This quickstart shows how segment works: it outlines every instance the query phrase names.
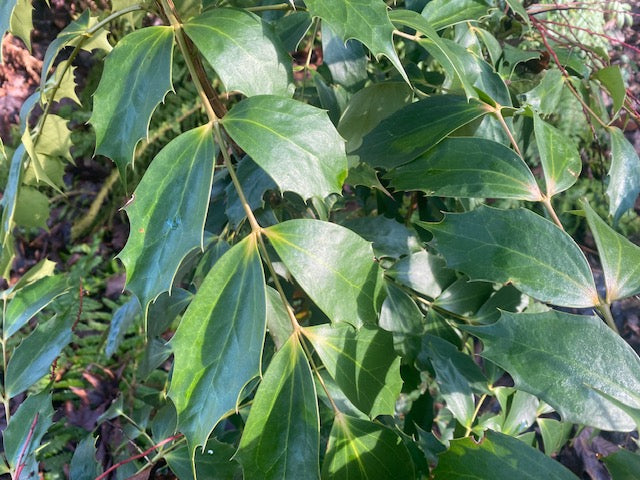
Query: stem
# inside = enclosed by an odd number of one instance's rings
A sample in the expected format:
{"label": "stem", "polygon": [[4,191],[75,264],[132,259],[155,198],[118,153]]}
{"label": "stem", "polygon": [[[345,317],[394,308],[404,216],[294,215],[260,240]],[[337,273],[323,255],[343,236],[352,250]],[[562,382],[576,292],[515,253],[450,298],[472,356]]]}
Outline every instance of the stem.
{"label": "stem", "polygon": [[544,206],[551,217],[553,221],[560,229],[564,231],[563,225],[562,224],[559,218],[556,213],[554,208],[551,202],[551,198],[546,196],[545,195],[541,201]]}
{"label": "stem", "polygon": [[115,471],[118,468],[126,464],[141,458],[146,457],[150,453],[168,443],[172,441],[182,437],[182,434],[178,434],[163,440],[157,444],[154,445],[144,452],[121,461],[115,464],[108,469],[94,480],[103,480],[107,478],[111,472]]}
{"label": "stem", "polygon": [[619,331],[616,325],[610,309],[610,305],[602,300],[596,307],[596,310],[603,316],[605,321],[610,328],[617,334],[619,334]]}
{"label": "stem", "polygon": [[306,8],[298,6],[293,5],[290,3],[282,3],[278,4],[250,7],[246,8],[245,10],[253,12],[272,11],[282,10],[286,11],[289,10],[302,11],[306,11]]}
{"label": "stem", "polygon": [[[312,369],[316,376],[328,399],[335,414],[338,415],[342,413],[337,406],[330,393],[313,359],[313,357],[308,347],[305,342],[302,338],[298,337],[300,344],[301,344]],[[305,332],[303,329],[302,331],[303,335]]]}
{"label": "stem", "polygon": [[493,112],[497,119],[508,137],[514,149],[519,156],[523,158],[522,153],[518,145],[503,116],[501,112],[502,106],[498,105],[497,104]]}
{"label": "stem", "polygon": [[27,437],[24,444],[21,449],[20,453],[17,460],[15,475],[14,479],[19,480],[23,470],[26,463],[23,461],[27,450],[31,441],[39,416],[39,412],[36,412],[28,433]]}
{"label": "stem", "polygon": [[487,398],[487,394],[483,394],[478,401],[478,402],[466,430],[464,437],[468,437],[471,433],[473,424],[485,399]]}

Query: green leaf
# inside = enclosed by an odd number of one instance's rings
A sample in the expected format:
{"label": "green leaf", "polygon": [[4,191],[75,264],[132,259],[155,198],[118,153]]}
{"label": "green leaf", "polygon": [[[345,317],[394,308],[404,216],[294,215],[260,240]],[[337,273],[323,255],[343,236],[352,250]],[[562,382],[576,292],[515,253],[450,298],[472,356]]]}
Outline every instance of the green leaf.
{"label": "green leaf", "polygon": [[319,477],[319,417],[316,393],[311,371],[298,337],[293,335],[274,356],[256,393],[244,430],[236,456],[243,468],[245,478],[276,479],[311,479]]}
{"label": "green leaf", "polygon": [[581,172],[582,162],[577,147],[567,135],[544,121],[535,112],[533,116],[535,137],[545,178],[547,197],[551,197],[571,187],[577,180]]}
{"label": "green leaf", "polygon": [[473,422],[475,406],[474,397],[472,390],[467,380],[456,367],[451,359],[434,356],[431,359],[431,363],[435,372],[436,380],[441,394],[444,399],[446,407],[449,409],[457,421],[464,427],[469,428]]}
{"label": "green leaf", "polygon": [[626,90],[621,70],[619,65],[610,65],[599,70],[593,74],[593,77],[600,81],[602,85],[606,88],[613,102],[613,106],[612,117],[616,117],[624,103],[626,96]]}
{"label": "green leaf", "polygon": [[435,478],[447,478],[456,479],[461,478],[479,480],[511,480],[515,478],[535,480],[543,479],[564,480],[577,480],[576,476],[559,463],[521,441],[513,437],[489,430],[484,438],[478,444],[473,438],[468,437],[451,441],[449,449],[439,456],[438,465],[433,472]]}
{"label": "green leaf", "polygon": [[384,82],[370,85],[360,90],[353,95],[341,117],[338,126],[338,130],[341,136],[347,140],[346,151],[352,151],[361,145],[363,136],[373,129],[382,120],[412,101],[412,90],[406,83],[396,82]]}
{"label": "green leaf", "polygon": [[[79,105],[82,105],[75,91],[76,86],[75,79],[75,71],[76,67],[68,64],[68,60],[60,62],[57,66],[54,75],[49,80],[46,85],[44,94],[42,96],[42,103],[55,102],[59,102],[64,98],[70,99]],[[58,85],[58,88],[54,90],[54,85]]]}
{"label": "green leaf", "polygon": [[635,422],[624,412],[596,391],[600,390],[623,403],[636,408],[640,406],[640,360],[628,344],[595,316],[579,316],[552,310],[544,313],[526,314],[516,314],[503,312],[499,321],[493,325],[481,327],[463,327],[482,340],[485,348],[482,355],[506,370],[513,377],[516,387],[537,396],[558,411],[563,421],[582,424],[605,430],[630,431],[636,428]]}
{"label": "green leaf", "polygon": [[584,255],[572,239],[553,223],[526,209],[503,210],[482,206],[470,212],[459,214],[447,214],[441,223],[417,223],[434,234],[438,251],[445,257],[448,267],[466,273],[473,280],[484,280],[497,283],[511,283],[523,292],[541,301],[561,306],[580,308],[592,307],[600,302],[589,266]]}
{"label": "green leaf", "polygon": [[88,435],[79,442],[71,459],[69,475],[70,480],[87,480],[94,479],[99,476],[102,472],[100,464],[96,459],[96,449],[95,444],[96,440],[92,435]]}
{"label": "green leaf", "polygon": [[463,277],[457,280],[445,289],[434,301],[432,305],[440,309],[440,311],[448,312],[462,316],[473,316],[487,300],[493,291],[493,284],[485,282],[471,281]]}
{"label": "green leaf", "polygon": [[408,287],[417,292],[434,299],[439,296],[443,290],[455,281],[456,276],[454,271],[446,268],[444,260],[440,257],[426,251],[422,251],[402,258],[393,266],[386,271],[387,276],[388,275],[399,283]]}
{"label": "green leaf", "polygon": [[607,456],[602,459],[607,469],[611,475],[612,480],[632,480],[636,479],[640,470],[640,455],[636,454],[624,449],[620,449],[612,454]]}
{"label": "green leaf", "polygon": [[167,453],[165,458],[172,472],[181,480],[213,479],[218,480],[235,480],[241,477],[240,466],[236,461],[232,460],[235,448],[229,444],[223,443],[214,439],[210,439],[202,451],[196,451],[193,461],[196,471],[196,475],[194,478],[192,467],[192,459],[188,447],[180,447]]}
{"label": "green leaf", "polygon": [[9,465],[13,468],[17,467],[18,463],[25,463],[34,458],[35,451],[39,448],[43,437],[52,423],[53,412],[51,394],[45,390],[37,394],[30,395],[22,402],[11,418],[3,436],[4,452]]}
{"label": "green leaf", "polygon": [[505,0],[510,9],[524,21],[528,26],[530,23],[529,16],[521,0]]}
{"label": "green leaf", "polygon": [[419,158],[392,171],[387,176],[395,189],[403,191],[412,190],[419,190],[433,196],[472,198],[510,198],[534,201],[541,201],[541,194],[535,179],[524,161],[512,150],[496,142],[480,138],[454,137],[445,140]]}
{"label": "green leaf", "polygon": [[[31,33],[33,29],[32,15],[33,13],[32,0],[18,0],[11,15],[10,22],[10,30],[13,35],[20,38],[25,44],[28,50],[31,51]],[[9,1],[10,4],[15,2]]]}
{"label": "green leaf", "polygon": [[262,94],[290,96],[294,93],[291,60],[286,54],[277,37],[268,24],[264,23],[258,16],[248,11],[229,8],[217,8],[205,12],[184,24],[184,30],[220,77],[227,91],[238,91],[249,97]]}
{"label": "green leaf", "polygon": [[346,322],[358,327],[362,325],[375,323],[377,316],[377,282],[379,270],[373,254],[372,245],[347,228],[334,224],[317,220],[300,219],[286,221],[269,228],[264,231],[272,246],[300,286],[333,322]]}
{"label": "green leaf", "polygon": [[340,85],[349,90],[359,90],[364,84],[368,78],[367,71],[367,60],[364,50],[359,42],[355,40],[350,40],[345,43],[332,29],[328,23],[323,23],[321,31],[323,62],[330,71],[333,82]]}
{"label": "green leaf", "polygon": [[394,48],[393,41],[393,25],[389,19],[385,3],[381,0],[345,0],[341,1],[323,0],[307,0],[305,3],[312,17],[319,17],[330,25],[333,31],[345,41],[354,38],[366,45],[374,56],[385,55],[409,84],[409,82],[401,62]]}
{"label": "green leaf", "polygon": [[12,157],[9,169],[8,175],[0,205],[2,208],[2,212],[0,228],[0,246],[2,253],[4,267],[0,273],[3,278],[7,278],[14,254],[7,254],[9,250],[13,250],[13,244],[14,240],[12,236],[15,220],[14,220],[23,169],[23,162],[26,156],[25,146],[21,144],[15,151]]}
{"label": "green leaf", "polygon": [[542,115],[550,115],[555,113],[561,100],[564,84],[564,78],[559,69],[551,69],[546,71],[542,80],[535,88],[521,95],[523,103],[525,102]]}
{"label": "green leaf", "polygon": [[265,292],[264,275],[254,236],[249,236],[236,245],[215,263],[186,311],[176,332],[170,343],[175,359],[169,394],[175,405],[178,415],[178,428],[186,437],[191,453],[198,446],[205,444],[209,435],[222,416],[236,407],[241,390],[253,378],[259,374],[263,341],[265,333]]}
{"label": "green leaf", "polygon": [[557,454],[569,440],[573,425],[567,422],[563,422],[550,418],[538,418],[537,422],[542,438],[545,454],[549,456],[553,456]]}
{"label": "green leaf", "polygon": [[327,116],[326,112],[312,106],[290,99],[272,96],[257,96],[245,99],[234,106],[231,110],[221,121],[228,133],[239,146],[274,179],[282,191],[292,191],[300,195],[305,199],[315,196],[325,197],[331,193],[341,193],[342,184],[347,174],[347,160],[344,151],[344,142]]}
{"label": "green leaf", "polygon": [[463,22],[471,20],[477,20],[488,12],[489,5],[483,0],[431,0],[424,8],[421,13],[427,20],[432,27],[437,30]]}
{"label": "green leaf", "polygon": [[408,451],[396,433],[382,425],[342,414],[338,414],[335,418],[331,432],[322,469],[322,480],[365,479],[390,479],[394,478],[408,480],[415,478],[414,466]]}
{"label": "green leaf", "polygon": [[30,319],[48,305],[56,298],[63,294],[69,289],[68,280],[64,275],[56,275],[43,278],[17,291],[14,297],[9,303],[4,313],[3,322],[3,338],[5,341],[20,330]]}
{"label": "green leaf", "polygon": [[349,325],[321,325],[303,329],[305,337],[310,341],[327,370],[347,397],[358,409],[367,414],[373,419],[380,415],[393,415],[395,408],[395,402],[399,395],[402,385],[400,374],[400,359],[394,352],[392,335],[388,332],[375,327],[366,326],[356,331]]}
{"label": "green leaf", "polygon": [[407,163],[426,152],[458,128],[485,114],[486,110],[480,103],[472,100],[468,102],[465,98],[451,95],[437,95],[409,105],[397,111],[385,119],[363,138],[363,143],[354,153],[359,156],[361,161],[376,167],[390,169]]}
{"label": "green leaf", "polygon": [[278,292],[271,287],[267,287],[266,292],[266,315],[267,327],[270,335],[274,342],[277,350],[281,349],[288,339],[293,333],[293,327],[285,306]]}
{"label": "green leaf", "polygon": [[46,222],[49,217],[49,198],[44,194],[34,188],[23,186],[19,190],[14,219],[17,226],[32,228],[40,228],[47,229],[47,224]]}
{"label": "green leaf", "polygon": [[424,316],[414,301],[401,289],[390,282],[386,282],[386,289],[387,295],[383,303],[380,315],[379,326],[389,332],[413,335],[420,335],[424,329]]}
{"label": "green leaf", "polygon": [[136,297],[133,297],[116,310],[113,315],[109,327],[109,331],[104,349],[105,354],[107,358],[111,358],[122,342],[127,331],[141,312],[140,303]]}
{"label": "green leaf", "polygon": [[398,258],[407,254],[420,250],[420,245],[415,233],[405,226],[405,225],[394,220],[381,215],[373,217],[364,217],[347,220],[343,225],[352,230],[365,239],[372,242],[373,250],[377,257],[389,257]]}
{"label": "green leaf", "polygon": [[[263,169],[258,166],[250,157],[246,156],[237,164],[236,173],[244,194],[246,200],[251,209],[255,210],[264,206],[263,196],[267,190],[276,189],[276,185]],[[225,212],[231,224],[237,227],[246,216],[242,202],[233,183],[229,183],[225,189],[226,197],[226,207]]]}
{"label": "green leaf", "polygon": [[[0,44],[4,38],[6,32],[9,30],[12,13],[16,5],[18,0],[5,0],[0,3]],[[0,64],[4,63],[3,62],[2,53],[0,48]]]}
{"label": "green leaf", "polygon": [[44,323],[39,325],[28,337],[23,340],[13,353],[7,366],[5,382],[5,394],[8,398],[12,398],[26,390],[49,372],[51,365],[57,358],[72,338],[71,327],[75,319],[73,315],[66,314],[62,319],[56,316]]}
{"label": "green leaf", "polygon": [[428,50],[435,59],[440,63],[451,79],[458,80],[461,84],[466,96],[474,99],[477,95],[469,78],[465,69],[465,63],[461,57],[453,52],[446,42],[438,35],[436,31],[426,19],[416,12],[405,10],[395,10],[390,13],[390,18],[394,23],[411,28],[425,35],[426,39],[418,40],[418,43]]}
{"label": "green leaf", "polygon": [[603,270],[606,287],[606,303],[610,304],[615,300],[628,297],[640,293],[640,247],[634,244],[611,228],[591,207],[587,201],[583,202],[588,224],[595,240]]}
{"label": "green leaf", "polygon": [[182,260],[194,248],[203,248],[203,235],[213,175],[214,147],[211,127],[206,125],[181,134],[162,149],[150,165],[135,191],[133,199],[125,209],[130,221],[130,234],[126,245],[119,255],[126,268],[127,276],[127,288],[137,296],[145,313],[149,303],[161,293],[170,289],[175,275]]}
{"label": "green leaf", "polygon": [[640,191],[640,159],[637,152],[634,147],[625,137],[623,132],[618,127],[610,127],[609,130],[611,137],[611,165],[608,175],[608,184],[606,192],[609,199],[609,214],[613,216],[614,222],[615,226],[622,215],[622,214],[633,207]]}
{"label": "green leaf", "polygon": [[296,51],[300,43],[305,36],[312,24],[312,19],[308,12],[304,11],[295,11],[277,20],[275,27],[275,31],[282,43],[285,51],[290,52]]}
{"label": "green leaf", "polygon": [[94,106],[90,121],[96,132],[96,154],[102,154],[112,159],[118,168],[122,179],[126,180],[126,167],[132,163],[135,147],[139,140],[147,137],[150,118],[157,105],[172,88],[171,78],[174,32],[173,28],[168,26],[154,26],[135,31],[125,36],[107,57],[101,79],[94,96]]}

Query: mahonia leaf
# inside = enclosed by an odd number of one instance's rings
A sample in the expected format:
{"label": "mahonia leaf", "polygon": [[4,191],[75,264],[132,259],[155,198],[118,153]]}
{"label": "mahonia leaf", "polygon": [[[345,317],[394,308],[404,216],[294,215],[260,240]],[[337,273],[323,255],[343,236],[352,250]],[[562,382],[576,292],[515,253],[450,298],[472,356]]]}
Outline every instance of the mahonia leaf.
{"label": "mahonia leaf", "polygon": [[392,430],[382,425],[365,420],[351,417],[341,413],[335,416],[328,443],[322,470],[322,480],[374,479],[397,479],[410,480],[415,478],[414,466],[410,455],[399,436]]}
{"label": "mahonia leaf", "polygon": [[126,167],[132,163],[135,147],[139,140],[147,137],[150,118],[156,107],[168,92],[172,90],[171,75],[174,33],[173,28],[168,26],[158,26],[145,28],[126,35],[106,58],[103,74],[94,96],[94,106],[90,122],[94,127],[96,134],[96,154],[102,154],[112,159],[117,166],[122,179],[126,181]]}
{"label": "mahonia leaf", "polygon": [[253,378],[259,375],[262,349],[266,328],[265,280],[255,236],[251,235],[230,249],[215,263],[187,309],[177,330],[170,343],[175,359],[169,394],[178,412],[178,428],[185,436],[191,452],[198,446],[205,445],[209,435],[224,414],[236,408],[241,390]]}
{"label": "mahonia leaf", "polygon": [[490,326],[462,328],[481,339],[485,348],[481,356],[497,364],[511,375],[517,388],[537,396],[555,409],[564,421],[586,425],[605,430],[618,431],[631,431],[637,427],[632,418],[597,392],[599,390],[634,408],[640,408],[640,359],[629,345],[600,319],[594,316],[575,315],[553,310],[541,313],[521,314],[502,312],[500,320]]}
{"label": "mahonia leaf", "polygon": [[589,227],[595,240],[603,270],[606,287],[606,302],[610,304],[615,300],[625,298],[640,293],[640,247],[634,244],[611,228],[606,222],[604,222],[585,200],[584,206]]}
{"label": "mahonia leaf", "polygon": [[161,293],[170,290],[175,275],[182,260],[194,248],[203,248],[204,225],[208,208],[208,201],[213,178],[214,150],[212,130],[209,124],[181,134],[162,149],[152,162],[134,193],[133,199],[125,208],[131,223],[129,238],[119,257],[124,263],[127,275],[127,288],[137,296],[145,313],[149,303]]}
{"label": "mahonia leaf", "polygon": [[247,420],[236,456],[243,468],[245,478],[276,479],[315,479],[319,477],[319,417],[316,393],[311,371],[298,337],[294,334],[273,357],[257,391]]}
{"label": "mahonia leaf", "polygon": [[[12,13],[16,5],[18,0],[3,0],[0,4],[0,45],[4,37],[5,33],[9,30]],[[3,63],[2,52],[3,49],[0,49],[0,64]]]}
{"label": "mahonia leaf", "polygon": [[503,283],[511,283],[523,292],[541,301],[561,306],[581,308],[591,307],[600,303],[590,268],[584,255],[572,238],[554,224],[529,210],[523,209],[503,210],[482,206],[472,211],[459,214],[447,214],[441,223],[417,223],[433,233],[437,249],[446,259],[448,267],[462,271],[472,279]]}
{"label": "mahonia leaf", "polygon": [[[82,105],[75,91],[76,84],[75,81],[75,66],[68,65],[68,60],[59,62],[54,74],[47,82],[44,93],[42,96],[42,102],[45,104],[49,102],[58,102],[64,98],[70,99],[79,105]],[[54,90],[54,85],[58,85],[58,89]]]}
{"label": "mahonia leaf", "polygon": [[612,116],[615,117],[623,106],[626,95],[626,89],[622,72],[619,65],[610,65],[599,70],[593,74],[594,78],[598,79],[607,90],[613,101],[613,109]]}
{"label": "mahonia leaf", "polygon": [[282,97],[264,95],[247,98],[238,103],[220,120],[226,130],[236,143],[259,165],[271,176],[282,191],[292,191],[307,199],[314,196],[325,197],[332,193],[339,193],[347,173],[347,161],[344,149],[344,142],[329,119],[326,112],[320,109],[295,100]]}
{"label": "mahonia leaf", "polygon": [[609,214],[613,216],[614,226],[618,222],[622,214],[633,207],[640,191],[640,159],[637,152],[634,147],[625,137],[623,132],[618,127],[610,127],[609,131],[611,136],[611,166],[607,176],[609,181],[606,192],[609,199]]}
{"label": "mahonia leaf", "polygon": [[185,31],[217,73],[228,91],[238,91],[248,96],[267,94],[291,96],[294,90],[291,61],[284,51],[277,37],[258,16],[248,11],[228,8],[218,8],[206,12],[184,24]]}
{"label": "mahonia leaf", "polygon": [[264,230],[265,234],[282,261],[298,283],[311,298],[333,322],[345,322],[358,327],[366,323],[370,324],[375,323],[376,318],[379,268],[376,262],[371,244],[347,228],[334,224],[317,220],[298,219],[284,222]]}
{"label": "mahonia leaf", "polygon": [[389,19],[385,3],[381,0],[307,0],[305,3],[312,17],[319,17],[330,25],[333,31],[345,41],[354,38],[363,43],[375,56],[382,55],[386,56],[409,84],[409,81],[401,62],[397,55],[393,43],[393,25]]}
{"label": "mahonia leaf", "polygon": [[357,331],[348,325],[321,325],[304,329],[304,335],[311,343],[329,373],[347,397],[358,409],[367,414],[373,419],[380,415],[393,415],[396,401],[400,393],[402,382],[400,375],[400,358],[394,353],[393,338],[391,333],[376,327],[365,326]]}
{"label": "mahonia leaf", "polygon": [[[28,50],[31,51],[31,33],[33,29],[32,13],[33,14],[32,0],[18,0],[11,15],[10,22],[10,30],[13,35],[23,40]],[[10,0],[8,3],[12,3]]]}
{"label": "mahonia leaf", "polygon": [[2,261],[0,274],[3,278],[7,278],[15,251],[12,234],[15,223],[14,218],[21,181],[23,162],[27,154],[24,145],[20,144],[13,154],[9,168],[8,176],[0,204],[2,208],[2,212],[0,228],[0,248],[2,251]]}
{"label": "mahonia leaf", "polygon": [[430,0],[420,14],[426,18],[429,23],[434,29],[439,30],[462,22],[471,21],[475,21],[486,14],[490,5],[484,0]]}

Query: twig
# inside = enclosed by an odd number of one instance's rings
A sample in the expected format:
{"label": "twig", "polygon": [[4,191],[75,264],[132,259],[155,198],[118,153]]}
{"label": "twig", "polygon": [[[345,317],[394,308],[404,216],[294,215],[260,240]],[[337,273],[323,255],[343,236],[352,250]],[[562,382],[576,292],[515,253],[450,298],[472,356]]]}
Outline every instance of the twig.
{"label": "twig", "polygon": [[34,419],[30,427],[27,437],[18,457],[17,465],[15,475],[15,480],[19,480],[25,465],[27,463],[23,461],[26,454],[27,449],[31,441],[40,413],[36,412]]}

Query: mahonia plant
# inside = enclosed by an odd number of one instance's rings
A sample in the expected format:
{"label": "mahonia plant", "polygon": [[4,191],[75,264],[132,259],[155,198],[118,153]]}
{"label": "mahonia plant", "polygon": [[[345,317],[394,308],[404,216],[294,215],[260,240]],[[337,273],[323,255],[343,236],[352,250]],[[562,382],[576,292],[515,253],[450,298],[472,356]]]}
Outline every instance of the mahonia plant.
{"label": "mahonia plant", "polygon": [[[111,158],[126,189],[130,188],[137,144],[148,136],[151,117],[165,97],[186,86],[173,82],[177,66],[186,71],[206,120],[169,140],[149,164],[124,208],[130,223],[128,242],[118,256],[126,270],[126,288],[133,296],[124,316],[140,311],[145,324],[150,372],[172,358],[167,386],[152,406],[155,413],[139,443],[152,457],[131,459],[142,472],[163,460],[178,478],[315,479],[512,478],[578,478],[552,457],[570,440],[574,426],[629,433],[640,426],[640,358],[620,336],[610,308],[612,302],[640,294],[640,248],[616,230],[640,193],[640,160],[619,126],[622,116],[638,118],[619,69],[604,53],[577,55],[566,34],[557,32],[556,4],[493,0],[309,0],[278,3],[258,0],[114,0],[112,12],[87,11],[70,23],[46,49],[40,86],[21,109],[20,143],[12,154],[2,202],[0,271],[8,278],[15,253],[14,231],[28,215],[24,210],[65,189],[63,170],[72,159],[70,128],[54,107],[64,97],[76,102],[73,62],[82,50],[104,52],[104,65],[89,120],[96,137],[95,154]],[[72,337],[75,309],[34,325],[29,320],[72,286],[44,260],[2,295],[3,401],[8,424],[4,434],[5,470],[18,480],[38,472],[37,450],[53,420],[52,385],[40,382]],[[560,124],[575,121],[610,145],[606,194],[578,204],[572,213],[584,219],[597,248],[604,279],[601,289],[584,253],[562,224],[571,216],[554,208],[580,178],[583,164],[577,139],[562,132]],[[0,7],[0,34],[9,31],[28,43],[32,26],[29,0],[4,0]],[[96,465],[93,436],[79,443],[71,465],[71,478],[106,478],[119,464],[102,473]],[[624,449],[604,459],[608,467],[638,472],[639,456]],[[107,29],[126,18],[129,31],[110,43]],[[538,42],[539,51],[513,47],[519,37]],[[170,341],[161,336],[177,317],[180,321]],[[10,402],[27,392],[26,399],[13,411]],[[585,112],[578,121],[565,114],[568,110]]]}

